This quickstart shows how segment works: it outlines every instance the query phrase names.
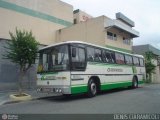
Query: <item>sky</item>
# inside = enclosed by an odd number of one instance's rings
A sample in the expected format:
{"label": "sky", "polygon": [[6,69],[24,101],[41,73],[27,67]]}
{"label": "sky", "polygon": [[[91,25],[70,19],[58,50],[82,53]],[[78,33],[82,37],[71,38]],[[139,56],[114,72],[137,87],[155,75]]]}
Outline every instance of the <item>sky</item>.
{"label": "sky", "polygon": [[113,19],[115,19],[115,13],[120,12],[122,13],[135,22],[135,26],[134,29],[140,32],[140,37],[136,38],[133,39],[133,44],[136,45],[150,44],[159,49],[160,49],[160,0],[61,0],[63,1],[72,5],[73,5],[74,9],[79,9],[88,13],[94,17],[97,17],[103,15],[107,16]]}

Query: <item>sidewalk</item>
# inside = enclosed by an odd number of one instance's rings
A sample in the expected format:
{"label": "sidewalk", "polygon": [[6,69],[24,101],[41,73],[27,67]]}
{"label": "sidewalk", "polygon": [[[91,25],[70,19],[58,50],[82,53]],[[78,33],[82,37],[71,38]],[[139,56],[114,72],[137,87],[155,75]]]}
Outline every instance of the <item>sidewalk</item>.
{"label": "sidewalk", "polygon": [[[4,91],[6,92],[0,92],[0,105],[6,104],[20,102],[18,101],[14,101],[9,97],[11,94],[18,93],[15,91],[11,91],[13,92],[9,91]],[[33,100],[45,97],[54,96],[58,96],[56,94],[52,94],[42,93],[37,93],[37,91],[35,90],[27,90],[29,91],[24,91],[24,93],[26,93],[32,96],[32,99],[30,100]]]}

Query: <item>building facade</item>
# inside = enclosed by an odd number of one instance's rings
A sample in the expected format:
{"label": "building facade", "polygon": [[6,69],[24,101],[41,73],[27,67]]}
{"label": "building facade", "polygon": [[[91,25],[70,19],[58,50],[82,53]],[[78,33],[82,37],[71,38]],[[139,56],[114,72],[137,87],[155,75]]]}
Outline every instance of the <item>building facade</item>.
{"label": "building facade", "polygon": [[92,18],[94,17],[85,12],[80,10],[81,9],[76,9],[78,10],[74,10],[73,12],[74,24],[76,24],[87,21]]}
{"label": "building facade", "polygon": [[[112,48],[127,52],[132,52],[132,47],[133,43],[132,42],[133,38],[138,37],[140,33],[132,28],[135,26],[134,22],[125,16],[121,13],[117,13],[116,15],[116,19],[112,19],[105,16],[102,16],[94,18],[88,17],[89,18],[85,21],[82,21],[80,22],[78,17],[74,19],[79,22],[74,22],[78,24],[76,24],[70,27],[64,28],[57,31],[57,33],[56,42],[67,41],[69,40],[74,41],[74,40],[83,41],[95,44]],[[79,11],[81,15],[81,10],[80,12],[79,10],[73,13],[78,14]]]}
{"label": "building facade", "polygon": [[0,0],[0,14],[1,16],[0,27],[4,29],[0,31],[0,38],[9,39],[10,39],[9,32],[9,31],[14,32],[16,27],[19,29],[32,30],[33,33],[40,44],[48,45],[54,43],[55,38],[55,34],[58,29],[64,28],[72,25],[73,23],[73,6],[58,0],[9,0]]}
{"label": "building facade", "polygon": [[[0,24],[0,29],[1,27],[0,34],[0,77],[0,91],[13,90],[18,89],[17,84],[19,71],[18,70],[18,66],[3,58],[3,54],[5,54],[7,50],[3,47],[8,45],[5,43],[10,40],[9,31],[14,33],[16,27],[19,29],[24,30],[22,29],[29,31],[31,30],[36,39],[40,44],[40,47],[46,45],[52,44],[55,43],[56,31],[63,28],[71,26],[73,23],[73,6],[58,0],[0,0],[0,17],[1,15]],[[36,66],[33,66],[27,73],[23,81],[23,85],[25,89],[30,89],[35,88],[36,84]]]}
{"label": "building facade", "polygon": [[[18,66],[10,62],[9,60],[3,59],[3,55],[6,51],[4,47],[7,41],[10,41],[9,31],[14,33],[16,28],[23,30],[32,31],[36,39],[40,43],[40,47],[64,41],[71,41],[75,40],[79,41],[83,41],[120,50],[128,52],[131,52],[132,44],[132,39],[139,36],[139,32],[133,29],[135,25],[133,21],[128,18],[121,13],[116,13],[116,19],[112,19],[105,16],[101,16],[95,18],[87,13],[78,9],[78,10],[73,11],[73,6],[69,4],[63,2],[59,0],[0,0],[0,16],[1,14],[0,25],[1,28],[0,33],[0,77],[0,91],[3,90],[13,89],[17,88],[17,82],[18,78],[17,77],[19,73]],[[29,88],[34,88],[36,81],[36,66],[33,66],[27,74],[24,79],[24,87]]]}

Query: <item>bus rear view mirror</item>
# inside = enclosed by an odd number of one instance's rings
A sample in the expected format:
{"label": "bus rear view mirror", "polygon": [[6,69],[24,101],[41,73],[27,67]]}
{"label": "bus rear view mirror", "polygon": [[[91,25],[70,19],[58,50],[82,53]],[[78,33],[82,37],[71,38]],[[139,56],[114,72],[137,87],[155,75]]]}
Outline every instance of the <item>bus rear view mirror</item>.
{"label": "bus rear view mirror", "polygon": [[72,48],[72,57],[76,57],[76,48]]}

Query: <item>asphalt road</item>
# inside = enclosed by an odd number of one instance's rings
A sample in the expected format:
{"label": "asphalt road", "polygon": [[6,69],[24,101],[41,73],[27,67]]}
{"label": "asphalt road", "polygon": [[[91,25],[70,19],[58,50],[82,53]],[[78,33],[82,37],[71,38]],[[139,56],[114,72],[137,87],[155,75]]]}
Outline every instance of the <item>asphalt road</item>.
{"label": "asphalt road", "polygon": [[108,91],[101,93],[95,97],[93,98],[87,98],[87,97],[83,95],[73,96],[69,98],[65,98],[61,96],[59,97],[52,97],[35,100],[24,102],[11,104],[1,105],[0,108],[0,113],[15,114],[84,114],[82,113],[86,114],[90,113],[93,114],[124,113],[160,113],[160,84],[154,84],[150,85],[145,85],[142,87],[135,89],[124,89]]}

